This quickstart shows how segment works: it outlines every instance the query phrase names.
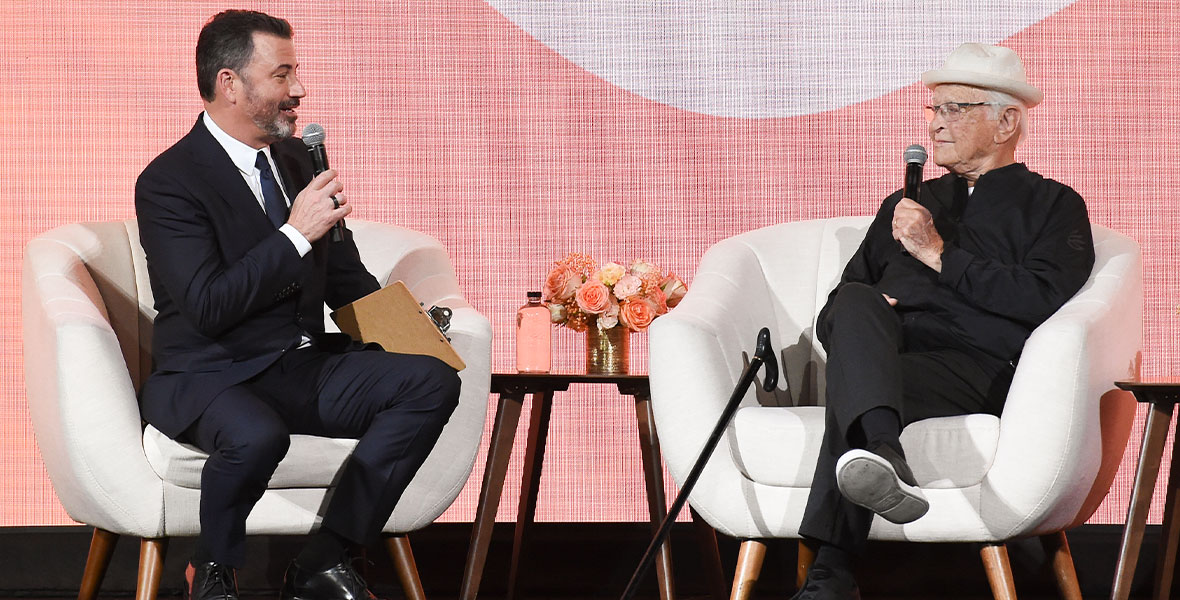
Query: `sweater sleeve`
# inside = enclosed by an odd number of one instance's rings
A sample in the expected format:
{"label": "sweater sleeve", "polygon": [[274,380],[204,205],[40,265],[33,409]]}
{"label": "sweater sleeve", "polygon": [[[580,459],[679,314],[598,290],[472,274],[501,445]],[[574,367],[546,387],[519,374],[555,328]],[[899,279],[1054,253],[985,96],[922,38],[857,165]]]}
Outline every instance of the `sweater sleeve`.
{"label": "sweater sleeve", "polygon": [[1035,327],[1045,320],[1079,290],[1088,278],[1094,263],[1094,250],[1091,230],[1085,205],[1080,196],[1070,188],[1063,188],[1050,210],[1049,216],[1019,264],[1010,264],[974,254],[958,246],[948,245],[944,249],[939,282],[955,290],[980,309]]}

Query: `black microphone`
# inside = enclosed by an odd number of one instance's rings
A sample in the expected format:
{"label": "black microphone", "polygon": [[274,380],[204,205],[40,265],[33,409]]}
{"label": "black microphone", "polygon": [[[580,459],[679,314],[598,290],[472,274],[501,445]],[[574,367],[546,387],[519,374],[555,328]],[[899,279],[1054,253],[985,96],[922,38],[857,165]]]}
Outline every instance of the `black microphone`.
{"label": "black microphone", "polygon": [[904,186],[904,196],[919,203],[920,187],[923,177],[923,167],[928,157],[926,149],[918,143],[907,147],[903,153],[903,157],[906,164]]}
{"label": "black microphone", "polygon": [[[329,167],[324,141],[326,136],[324,128],[320,125],[315,123],[311,123],[304,127],[302,134],[302,140],[307,147],[313,165],[314,175],[317,176],[330,168]],[[330,233],[331,242],[339,242],[343,240],[344,220],[340,219],[333,227]]]}

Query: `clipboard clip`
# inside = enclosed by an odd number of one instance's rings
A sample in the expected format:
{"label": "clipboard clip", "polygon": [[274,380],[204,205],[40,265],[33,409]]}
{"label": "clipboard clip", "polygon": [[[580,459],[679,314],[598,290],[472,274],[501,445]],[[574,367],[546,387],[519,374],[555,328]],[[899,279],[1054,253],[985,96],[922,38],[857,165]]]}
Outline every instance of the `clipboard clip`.
{"label": "clipboard clip", "polygon": [[[450,328],[453,311],[449,307],[435,305],[425,311],[435,325],[444,335]],[[423,302],[418,304],[424,307]]]}

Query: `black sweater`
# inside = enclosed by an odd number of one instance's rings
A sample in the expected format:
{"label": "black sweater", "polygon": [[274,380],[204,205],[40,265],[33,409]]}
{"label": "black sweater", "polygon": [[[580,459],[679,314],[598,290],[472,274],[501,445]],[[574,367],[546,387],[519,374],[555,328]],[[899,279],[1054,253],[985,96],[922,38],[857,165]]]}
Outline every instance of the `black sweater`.
{"label": "black sweater", "polygon": [[952,174],[922,183],[919,202],[929,210],[944,244],[941,274],[902,251],[900,243],[892,238],[892,215],[903,194],[898,191],[884,201],[859,248],[846,266],[841,279],[819,316],[821,343],[832,300],[842,285],[853,282],[866,283],[897,299],[907,348],[973,348],[1005,361],[1017,359],[1030,332],[1050,316],[1083,286],[1094,264],[1093,240],[1085,204],[1079,194],[1069,187],[1030,171],[1025,165],[1016,163],[983,174],[969,197],[965,180]]}

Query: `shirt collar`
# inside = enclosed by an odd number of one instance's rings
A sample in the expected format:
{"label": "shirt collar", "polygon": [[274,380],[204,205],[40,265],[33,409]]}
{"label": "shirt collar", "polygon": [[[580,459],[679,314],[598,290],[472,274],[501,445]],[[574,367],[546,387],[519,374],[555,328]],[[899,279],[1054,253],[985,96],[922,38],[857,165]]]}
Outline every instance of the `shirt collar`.
{"label": "shirt collar", "polygon": [[[203,113],[202,120],[206,127],[217,141],[225,150],[235,165],[243,174],[252,175],[255,170],[256,157],[259,150],[253,148],[228,134],[218,126],[207,112]],[[261,150],[273,164],[269,145]]]}

